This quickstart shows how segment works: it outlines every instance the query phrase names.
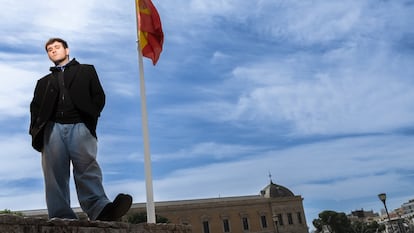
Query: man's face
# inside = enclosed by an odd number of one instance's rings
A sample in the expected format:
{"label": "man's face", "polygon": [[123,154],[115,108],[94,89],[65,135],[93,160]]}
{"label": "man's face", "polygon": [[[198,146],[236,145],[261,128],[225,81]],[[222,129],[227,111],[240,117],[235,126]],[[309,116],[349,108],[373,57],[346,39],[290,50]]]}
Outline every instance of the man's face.
{"label": "man's face", "polygon": [[64,48],[63,44],[57,41],[51,44],[46,47],[48,56],[51,61],[55,63],[55,65],[64,64],[68,62],[69,48]]}

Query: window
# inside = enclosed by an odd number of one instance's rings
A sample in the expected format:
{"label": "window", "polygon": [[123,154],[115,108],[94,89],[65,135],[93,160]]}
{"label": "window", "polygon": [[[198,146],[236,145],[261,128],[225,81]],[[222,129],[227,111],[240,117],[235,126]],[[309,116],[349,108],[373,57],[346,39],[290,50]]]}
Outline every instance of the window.
{"label": "window", "polygon": [[242,218],[243,230],[249,230],[249,226],[248,219],[247,217],[244,217]]}
{"label": "window", "polygon": [[297,212],[298,223],[301,224],[303,223],[302,219],[302,215],[301,212]]}
{"label": "window", "polygon": [[227,219],[223,219],[223,228],[224,232],[230,232],[230,227],[229,220]]}
{"label": "window", "polygon": [[287,215],[288,219],[288,224],[290,225],[294,224],[293,223],[292,213],[288,213]]}
{"label": "window", "polygon": [[267,228],[268,227],[267,222],[266,216],[264,215],[262,215],[261,218],[261,224],[263,229]]}
{"label": "window", "polygon": [[203,229],[204,233],[210,233],[209,226],[209,222],[207,221],[203,221]]}
{"label": "window", "polygon": [[284,224],[282,216],[282,214],[279,214],[277,215],[278,219],[278,224],[281,226],[285,225]]}

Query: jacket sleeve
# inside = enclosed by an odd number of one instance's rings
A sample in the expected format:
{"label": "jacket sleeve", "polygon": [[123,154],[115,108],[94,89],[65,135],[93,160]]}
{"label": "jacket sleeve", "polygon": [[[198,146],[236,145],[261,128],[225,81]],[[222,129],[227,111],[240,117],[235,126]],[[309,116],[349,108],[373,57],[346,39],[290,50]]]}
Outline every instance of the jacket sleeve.
{"label": "jacket sleeve", "polygon": [[105,105],[105,94],[101,84],[94,66],[89,66],[91,70],[90,73],[91,71],[90,87],[91,99],[93,103],[97,108],[97,116],[99,116],[103,109]]}
{"label": "jacket sleeve", "polygon": [[100,82],[96,71],[93,65],[82,64],[76,78],[69,90],[72,100],[75,105],[81,112],[86,114],[92,118],[98,118],[105,105],[105,94]]}
{"label": "jacket sleeve", "polygon": [[43,94],[40,90],[40,88],[39,81],[37,81],[34,93],[33,98],[30,104],[30,122],[29,133],[32,134],[32,130],[38,118],[41,105],[41,101]]}
{"label": "jacket sleeve", "polygon": [[43,134],[44,128],[54,110],[54,107],[57,96],[57,91],[53,85],[51,85],[51,80],[48,77],[41,79],[37,82],[34,93],[34,96],[30,105],[31,118],[29,130],[29,133],[32,137],[32,144],[33,148],[40,152],[43,146]]}

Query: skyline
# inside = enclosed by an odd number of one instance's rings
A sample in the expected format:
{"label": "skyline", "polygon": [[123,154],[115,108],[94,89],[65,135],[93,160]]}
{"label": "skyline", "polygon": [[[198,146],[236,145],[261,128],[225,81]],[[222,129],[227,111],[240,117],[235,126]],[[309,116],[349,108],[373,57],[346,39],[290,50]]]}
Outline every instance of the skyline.
{"label": "skyline", "polygon": [[[156,66],[144,57],[146,92],[155,202],[258,194],[269,182],[269,173],[274,183],[287,187],[295,194],[303,196],[307,225],[313,229],[312,222],[323,209],[348,213],[361,208],[378,212],[384,207],[376,195],[387,192],[387,207],[393,210],[414,197],[414,156],[414,78],[414,30],[410,23],[414,7],[413,1],[349,1],[345,2],[260,0],[254,4],[233,0],[211,1],[193,0],[172,2],[152,0],[161,17],[165,39],[163,50]],[[51,37],[61,37],[68,41],[71,58],[95,66],[106,94],[106,105],[98,124],[98,160],[103,172],[105,189],[112,200],[118,192],[132,193],[135,202],[145,202],[145,188],[136,33],[135,2],[109,0],[104,2],[75,0],[62,6],[47,2],[0,0],[3,7],[0,24],[3,35],[0,39],[0,71],[3,75],[0,91],[0,159],[0,209],[22,210],[46,208],[39,154],[31,148],[29,134],[29,106],[37,79],[46,75],[51,64],[44,50],[44,43]],[[78,206],[72,183],[72,206]]]}

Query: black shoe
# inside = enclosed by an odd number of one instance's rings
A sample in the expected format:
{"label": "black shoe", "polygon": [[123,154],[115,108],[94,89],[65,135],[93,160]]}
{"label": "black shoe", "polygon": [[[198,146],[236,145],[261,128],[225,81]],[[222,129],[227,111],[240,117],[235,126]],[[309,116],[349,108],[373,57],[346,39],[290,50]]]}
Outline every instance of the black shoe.
{"label": "black shoe", "polygon": [[126,194],[118,194],[116,198],[115,198],[113,202],[107,204],[104,208],[99,215],[96,220],[105,221],[116,221],[118,220],[127,213],[130,208],[132,204],[132,198],[130,195]]}

